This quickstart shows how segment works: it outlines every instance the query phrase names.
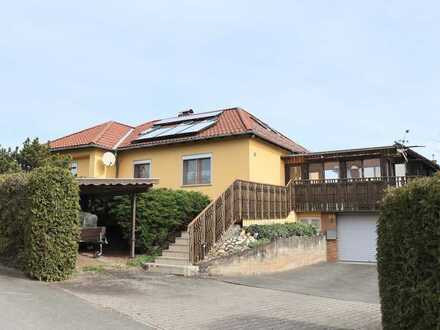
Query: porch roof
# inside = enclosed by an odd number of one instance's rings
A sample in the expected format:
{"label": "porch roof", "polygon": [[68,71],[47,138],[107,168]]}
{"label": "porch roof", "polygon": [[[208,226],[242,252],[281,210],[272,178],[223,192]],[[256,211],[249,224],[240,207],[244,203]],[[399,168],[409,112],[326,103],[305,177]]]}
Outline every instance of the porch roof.
{"label": "porch roof", "polygon": [[407,157],[412,160],[420,161],[434,170],[440,170],[440,166],[435,162],[428,159],[410,148],[395,144],[395,145],[365,148],[349,149],[326,151],[305,153],[301,154],[293,154],[282,156],[286,163],[291,164],[297,162],[338,159],[354,158],[371,157],[380,157],[384,156],[404,159],[401,153],[397,152],[399,148],[404,148],[407,153]]}
{"label": "porch roof", "polygon": [[151,189],[154,185],[159,183],[159,179],[155,178],[142,179],[140,178],[107,178],[103,179],[97,178],[78,178],[77,180],[79,184],[80,190],[80,194],[85,195],[119,195],[134,194],[139,193],[146,192]]}

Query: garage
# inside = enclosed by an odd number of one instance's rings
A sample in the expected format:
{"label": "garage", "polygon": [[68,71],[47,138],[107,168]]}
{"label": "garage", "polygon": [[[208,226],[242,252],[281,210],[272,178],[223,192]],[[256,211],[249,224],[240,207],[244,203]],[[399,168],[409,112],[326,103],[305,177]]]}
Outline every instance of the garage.
{"label": "garage", "polygon": [[372,214],[344,214],[337,216],[338,259],[342,261],[369,262],[376,262],[376,248],[377,234],[376,227],[378,219],[378,215]]}

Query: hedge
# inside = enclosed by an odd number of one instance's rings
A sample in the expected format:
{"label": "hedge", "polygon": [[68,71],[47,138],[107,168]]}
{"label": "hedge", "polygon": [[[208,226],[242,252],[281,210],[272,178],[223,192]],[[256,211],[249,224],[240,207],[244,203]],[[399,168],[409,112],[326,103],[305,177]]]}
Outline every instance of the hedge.
{"label": "hedge", "polygon": [[53,281],[66,279],[74,271],[78,248],[77,244],[79,232],[79,200],[78,185],[68,170],[60,167],[41,167],[29,173],[20,173],[0,176],[0,258],[12,265],[23,270],[33,278],[45,281]]}
{"label": "hedge", "polygon": [[[153,253],[160,249],[167,247],[168,243],[173,240],[182,230],[186,230],[186,226],[209,204],[209,198],[201,193],[181,190],[159,189],[153,189],[146,193],[139,194],[137,198],[137,210],[136,245],[139,252],[146,253]],[[131,207],[129,198],[125,197],[117,197],[112,205],[110,212],[110,216],[116,219],[123,229],[124,237],[126,238],[130,237],[131,229]]]}
{"label": "hedge", "polygon": [[24,252],[24,229],[29,217],[29,212],[27,196],[28,196],[28,175],[21,173],[16,174],[0,175],[0,260],[12,266],[20,268],[24,266],[23,262]]}
{"label": "hedge", "polygon": [[388,191],[383,201],[378,227],[378,247],[377,254],[380,294],[382,307],[383,329],[439,329],[440,325],[440,175],[432,178],[419,179],[404,187]]}
{"label": "hedge", "polygon": [[67,169],[56,167],[40,167],[33,171],[30,177],[29,187],[31,220],[25,229],[26,270],[30,276],[39,280],[51,281],[63,280],[72,274],[75,268],[78,250],[79,228],[79,187],[74,178]]}
{"label": "hedge", "polygon": [[294,236],[312,236],[317,234],[316,228],[310,225],[296,222],[296,223],[275,224],[269,225],[252,225],[246,228],[246,231],[255,237],[259,240],[268,240],[272,241],[278,238],[282,238]]}

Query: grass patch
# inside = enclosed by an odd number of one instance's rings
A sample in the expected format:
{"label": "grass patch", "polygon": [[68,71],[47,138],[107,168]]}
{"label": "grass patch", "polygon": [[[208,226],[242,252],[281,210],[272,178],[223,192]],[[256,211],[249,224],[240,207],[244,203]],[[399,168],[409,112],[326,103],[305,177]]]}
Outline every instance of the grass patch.
{"label": "grass patch", "polygon": [[156,253],[152,255],[140,255],[134,258],[135,259],[130,259],[127,263],[128,266],[131,267],[142,267],[145,263],[152,262],[154,261],[157,256],[159,256],[159,253]]}
{"label": "grass patch", "polygon": [[100,265],[96,266],[84,266],[82,269],[83,272],[93,272],[100,273],[104,271],[105,270],[104,266]]}

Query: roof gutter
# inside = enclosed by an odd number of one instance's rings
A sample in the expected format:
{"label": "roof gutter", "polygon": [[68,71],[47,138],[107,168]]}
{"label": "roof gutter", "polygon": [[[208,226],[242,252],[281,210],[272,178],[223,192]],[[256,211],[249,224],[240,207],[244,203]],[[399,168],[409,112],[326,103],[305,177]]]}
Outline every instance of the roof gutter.
{"label": "roof gutter", "polygon": [[87,145],[82,145],[63,147],[53,148],[49,148],[49,151],[52,152],[64,151],[71,150],[83,149],[90,148],[97,148],[102,149],[107,151],[111,151],[113,150],[109,148],[101,145],[95,144],[85,144]]}
{"label": "roof gutter", "polygon": [[253,131],[248,131],[246,132],[218,135],[210,137],[198,137],[185,140],[177,141],[169,141],[165,140],[162,142],[158,141],[154,144],[146,144],[140,143],[118,148],[118,150],[122,151],[134,149],[147,148],[156,147],[165,145],[180,144],[184,143],[197,142],[205,140],[211,140],[239,136],[248,136],[250,137],[255,136],[265,141],[288,151],[292,152],[292,150],[287,148],[286,147],[272,141]]}

